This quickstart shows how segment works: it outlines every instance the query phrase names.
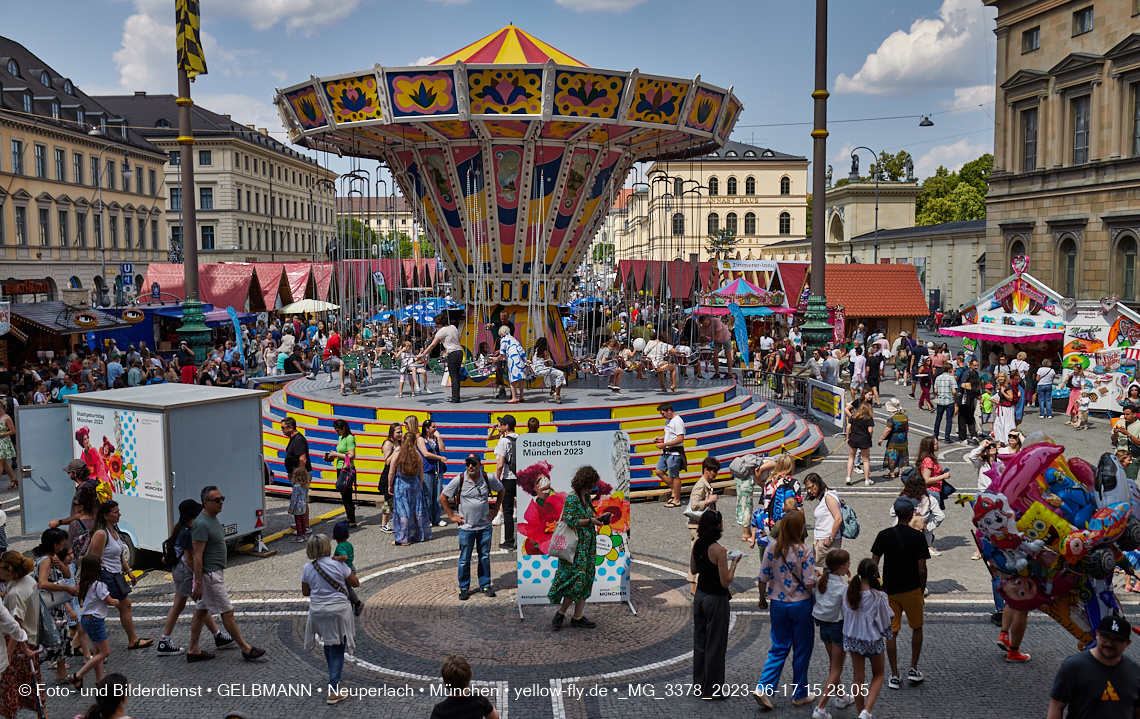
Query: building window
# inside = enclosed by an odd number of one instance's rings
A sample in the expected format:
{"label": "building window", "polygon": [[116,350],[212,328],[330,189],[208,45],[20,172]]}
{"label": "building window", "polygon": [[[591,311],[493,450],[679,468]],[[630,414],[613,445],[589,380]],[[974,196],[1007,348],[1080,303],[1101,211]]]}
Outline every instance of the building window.
{"label": "building window", "polygon": [[15,60],[9,59],[7,66],[8,73],[15,77],[19,77],[19,71],[18,66]]}
{"label": "building window", "polygon": [[136,183],[136,193],[142,195],[144,190],[143,168],[140,166],[136,166],[134,172]]}
{"label": "building window", "polygon": [[73,171],[75,184],[83,185],[84,180],[83,173],[84,169],[83,154],[77,152],[73,154]]}
{"label": "building window", "polygon": [[81,130],[84,129],[85,123],[85,113],[83,109],[76,109],[76,120],[78,125]]}
{"label": "building window", "polygon": [[1022,126],[1023,160],[1023,172],[1031,172],[1036,170],[1037,162],[1038,108],[1025,109],[1021,114]]}
{"label": "building window", "polygon": [[51,86],[50,81],[50,77],[46,71],[41,73],[40,80],[41,84],[48,88],[52,87]]}
{"label": "building window", "polygon": [[105,175],[106,177],[106,187],[111,190],[116,190],[116,185],[115,174],[116,164],[114,159],[108,159],[106,163]]}
{"label": "building window", "polygon": [[261,161],[261,174],[265,175],[266,173],[267,175],[267,165],[265,160]]}
{"label": "building window", "polygon": [[169,192],[170,208],[172,210],[178,211],[182,209],[181,188],[171,188]]}
{"label": "building window", "polygon": [[66,182],[66,151],[62,149],[54,149],[55,169],[55,180],[62,182]]}
{"label": "building window", "polygon": [[208,150],[199,150],[199,166],[208,166],[212,165],[212,151]]}
{"label": "building window", "polygon": [[249,156],[245,154],[244,159],[244,168],[246,172],[249,172],[250,168]]}
{"label": "building window", "polygon": [[726,194],[732,196],[737,195],[737,181],[735,177],[731,177],[727,179],[726,188]]}
{"label": "building window", "polygon": [[755,213],[750,212],[745,214],[744,223],[744,234],[747,236],[751,236],[756,235],[756,230],[757,226]]}
{"label": "building window", "polygon": [[25,93],[23,96],[23,108],[25,113],[31,114],[33,111],[33,99],[31,93]]}
{"label": "building window", "polygon": [[[258,215],[261,213],[260,202],[260,193],[255,194],[255,211]],[[247,205],[248,207],[248,202]]]}
{"label": "building window", "polygon": [[57,120],[60,119],[60,104],[56,101],[51,101],[51,114],[53,118]]}
{"label": "building window", "polygon": [[164,129],[172,127],[169,119],[161,118],[155,122],[155,128],[160,128]]}
{"label": "building window", "polygon": [[708,224],[708,234],[711,236],[716,236],[719,232],[719,214],[713,213],[708,216],[707,226]]}
{"label": "building window", "polygon": [[65,210],[58,210],[58,221],[59,247],[68,247],[70,244],[69,219],[69,212]]}
{"label": "building window", "polygon": [[1022,53],[1028,53],[1039,49],[1040,45],[1040,27],[1036,27],[1022,32]]}
{"label": "building window", "polygon": [[673,195],[676,197],[680,197],[683,195],[684,185],[682,178],[675,178],[673,182]]}
{"label": "building window", "polygon": [[1073,100],[1074,133],[1073,138],[1073,164],[1077,165],[1087,163],[1089,159],[1090,109],[1090,96],[1083,96]]}
{"label": "building window", "polygon": [[244,228],[241,226],[239,226],[238,229],[239,249],[244,249],[244,231],[243,233]]}
{"label": "building window", "polygon": [[0,245],[5,244],[6,242],[5,226],[6,222],[6,217],[3,203],[0,203]]}
{"label": "building window", "polygon": [[108,217],[108,223],[110,247],[114,248],[118,247],[118,215],[112,215]]}
{"label": "building window", "polygon": [[719,180],[715,177],[709,179],[708,186],[709,196],[717,196],[719,193]]}
{"label": "building window", "polygon": [[181,155],[181,150],[175,150],[169,153],[170,161],[170,165],[175,166],[180,165]]}
{"label": "building window", "polygon": [[25,246],[28,244],[27,229],[27,216],[26,207],[15,206],[15,222],[16,244]]}
{"label": "building window", "polygon": [[747,177],[745,183],[745,194],[750,196],[756,194],[756,181],[754,177]]}
{"label": "building window", "polygon": [[214,250],[214,226],[203,226],[201,229],[201,249],[206,250]]}
{"label": "building window", "polygon": [[158,250],[160,249],[158,220],[151,220],[151,244],[153,250]]}
{"label": "building window", "polygon": [[200,189],[200,209],[205,210],[213,210],[213,188],[204,187]]}
{"label": "building window", "polygon": [[725,223],[725,228],[728,233],[734,236],[738,234],[738,216],[734,213],[727,213]]}
{"label": "building window", "polygon": [[1063,295],[1067,297],[1076,297],[1077,259],[1077,247],[1075,242],[1070,236],[1061,243],[1059,255],[1061,262]]}
{"label": "building window", "polygon": [[47,179],[46,158],[46,146],[35,144],[34,149],[35,177],[42,179]]}
{"label": "building window", "polygon": [[40,208],[38,211],[40,246],[50,246],[50,210],[45,208]]}
{"label": "building window", "polygon": [[1133,135],[1133,157],[1140,157],[1140,83],[1133,85],[1134,124]]}
{"label": "building window", "polygon": [[235,162],[234,167],[235,171],[240,170],[240,154],[235,151],[234,154],[234,160]]}
{"label": "building window", "polygon": [[103,239],[102,213],[95,213],[93,216],[93,235],[95,242],[95,248],[101,248],[104,246]]}
{"label": "building window", "polygon": [[138,242],[137,247],[140,249],[145,249],[146,245],[146,219],[142,218],[137,219],[138,227]]}
{"label": "building window", "polygon": [[1136,301],[1136,273],[1137,241],[1132,237],[1126,236],[1121,239],[1119,250],[1123,257],[1122,267],[1123,271],[1123,285],[1120,297],[1125,301]]}
{"label": "building window", "polygon": [[171,247],[177,247],[181,249],[182,230],[182,226],[175,226],[171,228]]}
{"label": "building window", "polygon": [[783,211],[779,216],[779,231],[780,235],[791,235],[791,214]]}
{"label": "building window", "polygon": [[13,139],[11,142],[12,166],[12,173],[18,175],[24,175],[23,150],[23,141]]}
{"label": "building window", "polygon": [[92,186],[97,187],[101,186],[99,158],[94,155],[90,157]]}
{"label": "building window", "polygon": [[787,176],[781,178],[780,183],[780,195],[791,195],[790,189],[791,185],[790,178],[786,177]]}
{"label": "building window", "polygon": [[683,236],[685,232],[685,218],[683,213],[675,213],[672,218],[672,234],[675,236]]}
{"label": "building window", "polygon": [[152,196],[157,196],[157,187],[156,170],[151,167],[148,171],[148,176],[149,194]]}
{"label": "building window", "polygon": [[87,217],[86,213],[78,212],[76,214],[76,233],[75,244],[79,247],[87,247],[86,234],[86,225]]}
{"label": "building window", "polygon": [[1073,13],[1073,36],[1077,36],[1089,32],[1093,29],[1093,6],[1089,6]]}
{"label": "building window", "polygon": [[245,204],[247,212],[251,211],[251,193],[247,190],[245,194]]}
{"label": "building window", "polygon": [[124,249],[131,249],[133,245],[133,236],[131,218],[124,218],[123,226],[124,234]]}

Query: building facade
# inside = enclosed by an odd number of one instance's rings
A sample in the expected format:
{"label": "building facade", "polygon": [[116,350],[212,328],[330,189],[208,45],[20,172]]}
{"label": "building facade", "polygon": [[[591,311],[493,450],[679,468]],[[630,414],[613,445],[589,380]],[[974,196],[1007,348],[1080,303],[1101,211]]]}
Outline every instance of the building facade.
{"label": "building facade", "polygon": [[[48,299],[97,303],[104,288],[115,290],[108,299],[121,300],[139,285],[150,261],[166,261],[168,247],[163,226],[165,194],[161,181],[166,154],[130,128],[123,118],[80,90],[67,78],[15,41],[0,37],[0,287],[6,299],[20,303]],[[130,265],[130,277],[125,283],[121,270]]]}
{"label": "building facade", "polygon": [[[384,238],[398,237],[404,234],[409,240],[417,234],[424,234],[416,220],[414,209],[405,196],[387,197],[372,197],[368,198],[356,195],[345,197],[336,197],[337,211],[342,215],[358,221],[371,230]],[[391,255],[391,249],[380,248]]]}
{"label": "building facade", "polygon": [[711,259],[708,238],[726,229],[739,241],[729,253],[732,257],[755,258],[764,246],[783,240],[806,238],[808,159],[732,141],[719,150],[692,161],[652,163],[646,172],[644,182],[636,182],[631,192],[618,195],[602,233],[610,232],[617,259],[669,260],[682,259],[688,262],[695,253],[702,260]]}
{"label": "building facade", "polygon": [[194,198],[182,196],[176,96],[139,93],[127,96],[102,96],[98,101],[128,121],[137,132],[169,155],[163,178],[167,199],[163,232],[175,249],[183,244],[181,210],[184,202],[195,202],[200,262],[279,262],[302,261],[322,256],[329,240],[335,235],[335,174],[321,167],[319,163],[272,138],[266,129],[254,129],[194,104],[192,111],[194,136]]}
{"label": "building facade", "polygon": [[1064,296],[1092,300],[1112,295],[1137,308],[1137,251],[1140,246],[1140,8],[1134,0],[1091,0],[1067,2],[1052,0],[983,0],[998,9],[994,158],[987,201],[987,282],[991,285],[1010,275],[1010,263],[1015,256],[1027,255],[1033,275]]}

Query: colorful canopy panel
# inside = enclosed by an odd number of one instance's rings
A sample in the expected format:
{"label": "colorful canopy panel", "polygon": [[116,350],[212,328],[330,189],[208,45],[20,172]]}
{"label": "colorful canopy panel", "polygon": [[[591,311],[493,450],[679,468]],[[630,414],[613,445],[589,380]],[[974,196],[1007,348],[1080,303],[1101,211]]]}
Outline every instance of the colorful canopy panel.
{"label": "colorful canopy panel", "polygon": [[589,67],[584,63],[518,28],[512,25],[503,28],[430,64],[435,65],[448,65],[458,62],[471,63],[512,64],[544,63],[550,60],[558,64]]}

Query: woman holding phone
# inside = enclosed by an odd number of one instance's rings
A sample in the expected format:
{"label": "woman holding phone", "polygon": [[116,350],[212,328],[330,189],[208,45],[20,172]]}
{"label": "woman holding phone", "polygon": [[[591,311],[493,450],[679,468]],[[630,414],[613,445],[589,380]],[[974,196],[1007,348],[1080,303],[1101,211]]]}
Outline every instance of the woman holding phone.
{"label": "woman holding phone", "polygon": [[570,605],[574,603],[574,614],[570,621],[570,626],[576,628],[594,628],[597,624],[583,616],[586,601],[591,596],[595,573],[596,529],[609,523],[610,514],[594,515],[593,500],[600,478],[598,472],[588,465],[577,469],[571,483],[573,493],[566,498],[561,520],[571,527],[577,529],[577,550],[573,562],[559,561],[548,596],[551,603],[561,603],[560,609],[552,619],[552,631],[560,631],[564,624],[566,612]]}

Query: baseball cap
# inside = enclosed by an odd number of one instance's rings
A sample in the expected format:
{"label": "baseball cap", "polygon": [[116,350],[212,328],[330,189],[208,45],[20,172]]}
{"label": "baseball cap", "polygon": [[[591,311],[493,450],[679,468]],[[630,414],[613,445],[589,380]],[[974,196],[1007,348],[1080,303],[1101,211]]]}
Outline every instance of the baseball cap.
{"label": "baseball cap", "polygon": [[987,383],[985,386],[986,389],[993,389],[994,387],[995,386],[991,383]]}
{"label": "baseball cap", "polygon": [[915,501],[911,498],[906,496],[900,496],[894,500],[893,507],[896,516],[900,516],[911,513],[915,508],[917,506]]}
{"label": "baseball cap", "polygon": [[1131,627],[1127,620],[1124,616],[1110,615],[1103,618],[1097,628],[1097,633],[1122,641],[1129,641],[1131,637]]}
{"label": "baseball cap", "polygon": [[63,469],[64,472],[68,473],[80,471],[86,467],[85,461],[78,459],[72,459]]}
{"label": "baseball cap", "polygon": [[469,453],[465,460],[465,465],[469,466],[474,465],[480,465],[481,461],[480,457],[475,453]]}

